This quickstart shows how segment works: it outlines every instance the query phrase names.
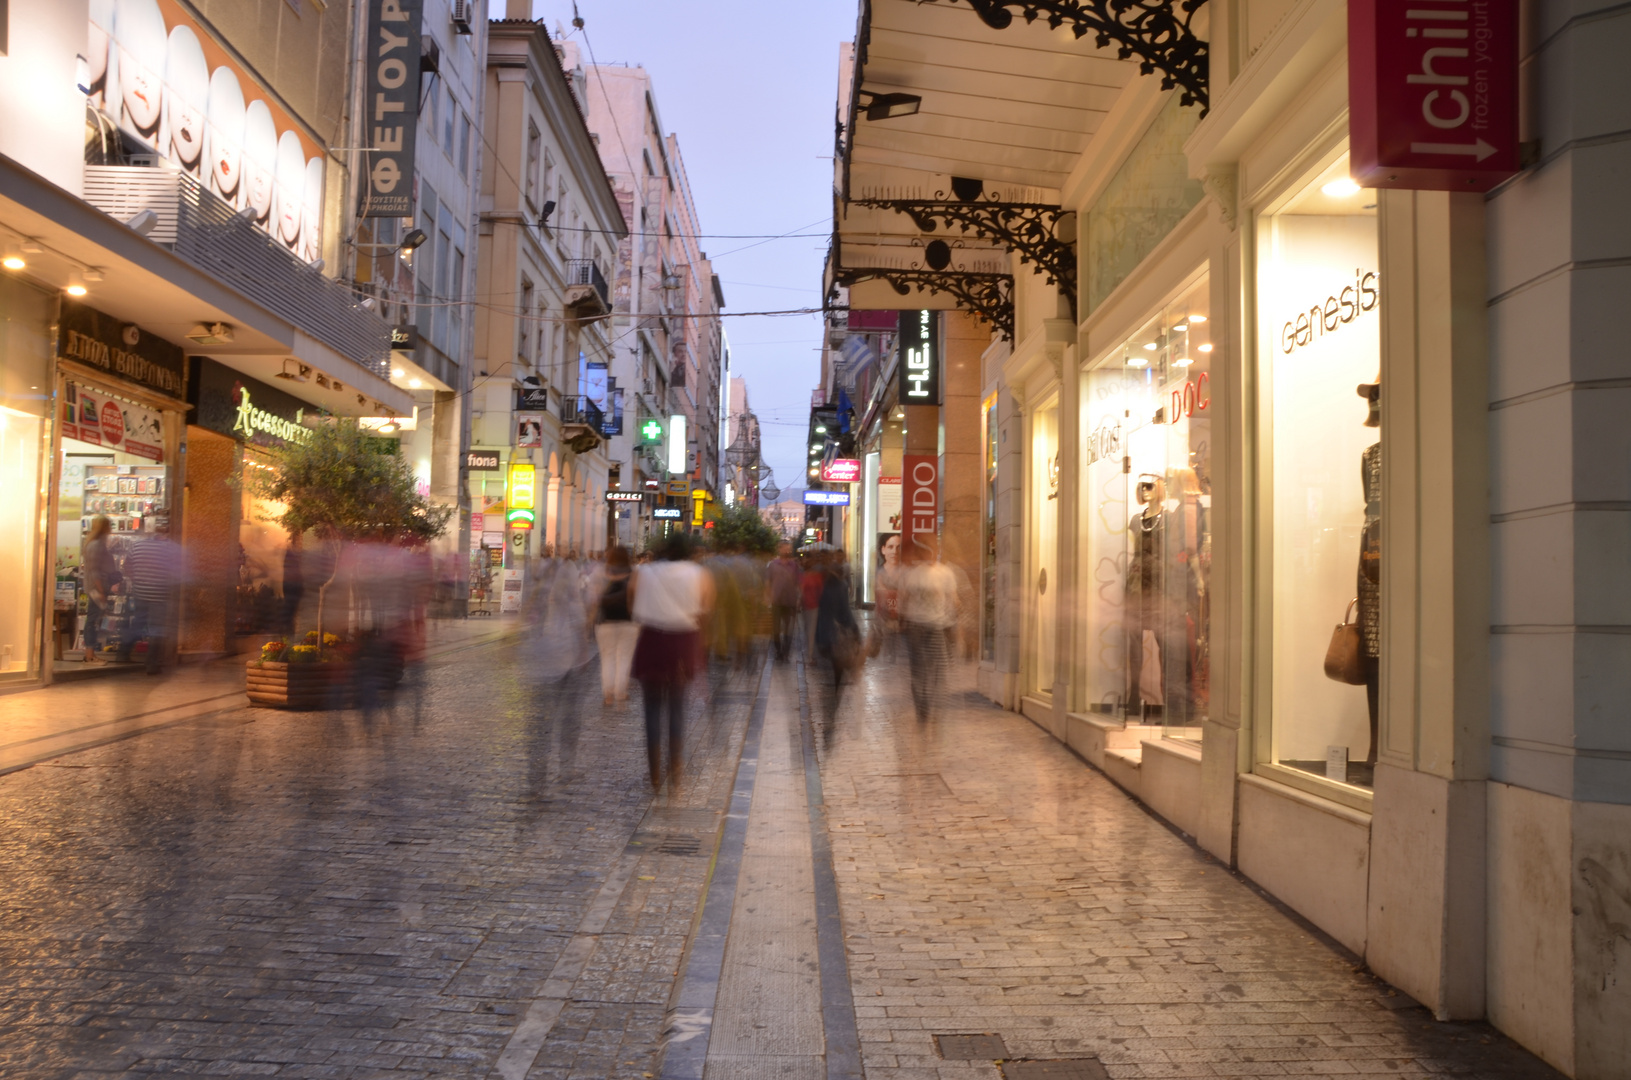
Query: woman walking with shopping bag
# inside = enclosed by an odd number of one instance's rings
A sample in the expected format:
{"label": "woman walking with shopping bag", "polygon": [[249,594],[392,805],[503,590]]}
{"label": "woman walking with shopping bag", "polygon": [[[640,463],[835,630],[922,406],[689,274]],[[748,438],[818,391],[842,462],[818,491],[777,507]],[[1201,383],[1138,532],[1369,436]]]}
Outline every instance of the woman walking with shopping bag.
{"label": "woman walking with shopping bag", "polygon": [[654,792],[661,788],[663,723],[667,719],[669,754],[668,776],[672,795],[676,793],[683,769],[683,736],[686,690],[704,660],[704,622],[713,605],[714,592],[710,573],[690,559],[690,544],[681,533],[666,539],[657,559],[638,568],[631,581],[630,611],[640,630],[633,657],[633,674],[642,685],[650,776]]}

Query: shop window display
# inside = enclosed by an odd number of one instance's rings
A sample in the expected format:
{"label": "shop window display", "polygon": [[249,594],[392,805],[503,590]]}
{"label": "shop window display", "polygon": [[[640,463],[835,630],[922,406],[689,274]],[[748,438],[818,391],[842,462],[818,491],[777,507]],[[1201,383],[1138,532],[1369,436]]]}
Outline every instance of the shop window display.
{"label": "shop window display", "polygon": [[42,498],[44,494],[45,422],[50,402],[52,298],[20,280],[0,277],[0,554],[5,572],[0,574],[0,680],[38,678],[39,643],[42,639],[41,610]]}
{"label": "shop window display", "polygon": [[[1379,381],[1381,289],[1374,194],[1350,182],[1345,158],[1332,163],[1259,219],[1258,326],[1264,483],[1271,513],[1267,552],[1272,642],[1272,717],[1259,736],[1258,760],[1268,767],[1369,788],[1375,759],[1380,645],[1380,516],[1382,399]],[[1356,652],[1348,669],[1328,672],[1327,655],[1339,648],[1331,629],[1341,623]]]}
{"label": "shop window display", "polygon": [[1189,288],[1087,374],[1082,470],[1088,647],[1085,666],[1088,710],[1137,723],[1160,725],[1168,738],[1199,740],[1209,704],[1210,666],[1211,479],[1210,475],[1211,353],[1205,279]]}
{"label": "shop window display", "polygon": [[1055,677],[1055,654],[1058,583],[1057,553],[1059,490],[1058,407],[1054,404],[1038,410],[1032,423],[1032,508],[1031,607],[1034,635],[1032,693],[1052,694]]}

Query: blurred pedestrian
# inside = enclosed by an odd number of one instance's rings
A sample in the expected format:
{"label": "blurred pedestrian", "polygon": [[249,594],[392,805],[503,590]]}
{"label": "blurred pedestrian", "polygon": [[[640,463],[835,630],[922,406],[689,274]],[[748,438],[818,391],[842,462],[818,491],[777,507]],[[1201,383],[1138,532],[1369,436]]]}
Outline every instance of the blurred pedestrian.
{"label": "blurred pedestrian", "polygon": [[84,646],[84,661],[88,663],[104,663],[97,655],[102,621],[111,606],[110,596],[113,590],[122,580],[108,541],[111,525],[110,519],[104,515],[97,515],[92,520],[82,554],[83,580],[87,598],[87,613],[83,630]]}
{"label": "blurred pedestrian", "polygon": [[683,770],[683,736],[686,690],[704,660],[703,626],[714,602],[712,580],[708,571],[690,559],[690,544],[683,534],[674,534],[665,540],[655,561],[641,566],[631,580],[630,611],[640,628],[633,661],[633,674],[642,684],[650,777],[654,791],[661,788],[663,723],[667,719],[669,750],[668,776],[672,795],[676,793]]}
{"label": "blurred pedestrian", "polygon": [[628,701],[630,674],[639,628],[632,620],[630,601],[631,563],[628,550],[620,545],[607,549],[604,569],[596,601],[595,633],[599,649],[603,698],[606,705]]}
{"label": "blurred pedestrian", "polygon": [[128,633],[121,644],[117,659],[129,663],[135,641],[146,639],[146,673],[155,675],[161,672],[169,644],[173,597],[180,578],[180,551],[169,537],[167,518],[155,517],[147,519],[151,526],[151,534],[134,544],[125,558],[124,569],[134,610]]}
{"label": "blurred pedestrian", "polygon": [[914,707],[919,721],[926,721],[933,713],[946,682],[949,653],[958,618],[958,594],[956,578],[951,569],[937,558],[936,536],[920,535],[912,538],[906,553],[906,569],[902,576],[900,592],[900,616],[910,661],[910,677]]}
{"label": "blurred pedestrian", "polygon": [[302,536],[298,532],[290,537],[283,556],[280,615],[276,632],[292,639],[296,631],[296,623],[299,607],[304,594],[304,572]]}
{"label": "blurred pedestrian", "polygon": [[801,619],[806,663],[813,663],[816,655],[816,624],[819,613],[820,596],[826,583],[823,572],[824,553],[812,550],[804,555],[804,568],[800,579]]}
{"label": "blurred pedestrian", "polygon": [[823,581],[817,609],[816,636],[818,650],[832,665],[834,687],[841,685],[845,673],[856,668],[863,659],[859,631],[850,603],[847,567],[841,550],[830,553],[824,561]]}
{"label": "blurred pedestrian", "polygon": [[772,614],[772,629],[775,652],[779,660],[786,661],[789,657],[796,631],[796,622],[801,600],[799,566],[793,557],[791,543],[783,540],[778,547],[777,555],[766,567],[766,591]]}

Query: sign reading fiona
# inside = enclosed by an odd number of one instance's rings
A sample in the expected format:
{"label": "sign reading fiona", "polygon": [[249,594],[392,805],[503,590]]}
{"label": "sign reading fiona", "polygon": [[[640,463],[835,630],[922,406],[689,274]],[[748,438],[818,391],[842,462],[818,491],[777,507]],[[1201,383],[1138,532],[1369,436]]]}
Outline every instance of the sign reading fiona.
{"label": "sign reading fiona", "polygon": [[236,210],[254,209],[253,221],[293,254],[310,263],[322,255],[324,150],[193,18],[177,0],[90,0],[85,85],[89,105],[124,133],[166,159]]}

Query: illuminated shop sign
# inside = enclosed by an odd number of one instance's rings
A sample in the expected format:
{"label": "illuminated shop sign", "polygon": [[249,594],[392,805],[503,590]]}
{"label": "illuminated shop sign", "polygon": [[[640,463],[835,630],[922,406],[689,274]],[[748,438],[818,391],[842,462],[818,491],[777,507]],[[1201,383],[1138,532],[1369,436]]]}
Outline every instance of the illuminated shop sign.
{"label": "illuminated shop sign", "polygon": [[252,378],[207,357],[192,357],[188,382],[188,401],[195,407],[190,422],[200,427],[252,445],[275,449],[292,442],[305,442],[311,438],[311,429],[304,423],[308,404],[270,385]]}
{"label": "illuminated shop sign", "polygon": [[679,508],[665,507],[658,507],[653,512],[653,517],[657,519],[678,519],[682,517],[682,512]]}
{"label": "illuminated shop sign", "polygon": [[835,459],[822,466],[821,470],[820,479],[825,482],[852,483],[859,481],[861,474],[861,462],[856,459]]}
{"label": "illuminated shop sign", "polygon": [[177,398],[183,397],[187,366],[182,350],[166,341],[87,306],[64,300],[59,320],[58,339],[58,356],[145,389]]}
{"label": "illuminated shop sign", "polygon": [[835,506],[850,506],[850,494],[846,491],[806,490],[803,494],[803,500],[806,505]]}
{"label": "illuminated shop sign", "polygon": [[1284,323],[1278,339],[1282,353],[1289,354],[1299,347],[1306,347],[1326,334],[1335,332],[1362,314],[1374,310],[1379,302],[1379,276],[1376,272],[1354,270],[1354,281],[1321,302],[1316,302],[1305,311],[1299,312],[1295,319]]}
{"label": "illuminated shop sign", "polygon": [[535,466],[529,463],[511,463],[508,476],[506,507],[506,522],[511,529],[531,529],[535,522]]}
{"label": "illuminated shop sign", "polygon": [[606,501],[613,503],[635,503],[642,502],[644,498],[643,491],[609,490],[605,494]]}
{"label": "illuminated shop sign", "polygon": [[899,323],[900,373],[899,398],[903,404],[941,405],[941,394],[938,358],[935,345],[938,313],[933,311],[901,311]]}

